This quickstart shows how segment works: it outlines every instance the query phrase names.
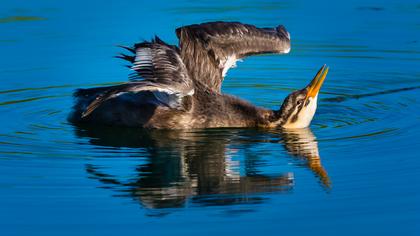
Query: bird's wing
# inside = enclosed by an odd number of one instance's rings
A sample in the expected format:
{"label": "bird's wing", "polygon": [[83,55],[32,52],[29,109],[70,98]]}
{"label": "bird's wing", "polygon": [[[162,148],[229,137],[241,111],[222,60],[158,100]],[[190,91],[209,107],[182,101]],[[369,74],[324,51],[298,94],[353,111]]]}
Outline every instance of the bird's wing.
{"label": "bird's wing", "polygon": [[275,28],[258,28],[252,25],[244,24],[237,22],[210,22],[208,23],[198,24],[181,27],[176,30],[176,34],[180,41],[181,57],[185,64],[190,74],[192,79],[200,81],[216,92],[220,92],[221,84],[229,68],[234,67],[236,61],[247,56],[251,55],[267,53],[288,53],[290,50],[290,35],[285,28],[281,25]]}
{"label": "bird's wing", "polygon": [[182,98],[186,96],[190,96],[194,94],[193,82],[189,76],[185,66],[178,53],[176,47],[168,45],[156,37],[152,42],[144,42],[135,44],[133,48],[124,47],[135,54],[131,56],[123,54],[116,56],[132,63],[130,67],[134,72],[130,80],[131,82],[117,86],[113,86],[99,94],[87,107],[81,116],[85,117],[91,113],[105,101],[109,99],[142,92],[151,92],[154,96],[154,101],[149,102],[167,106],[171,108],[180,108],[182,104]]}

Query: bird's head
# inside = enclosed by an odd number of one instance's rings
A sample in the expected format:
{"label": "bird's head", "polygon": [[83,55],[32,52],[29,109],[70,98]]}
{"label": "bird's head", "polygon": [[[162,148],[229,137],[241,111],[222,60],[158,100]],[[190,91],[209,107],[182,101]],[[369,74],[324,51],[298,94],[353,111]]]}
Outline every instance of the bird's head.
{"label": "bird's head", "polygon": [[277,126],[280,126],[284,128],[304,128],[309,126],[312,119],[316,111],[318,94],[328,72],[329,68],[324,65],[318,72],[312,81],[304,88],[300,90],[293,92],[286,97],[278,113],[278,119]]}

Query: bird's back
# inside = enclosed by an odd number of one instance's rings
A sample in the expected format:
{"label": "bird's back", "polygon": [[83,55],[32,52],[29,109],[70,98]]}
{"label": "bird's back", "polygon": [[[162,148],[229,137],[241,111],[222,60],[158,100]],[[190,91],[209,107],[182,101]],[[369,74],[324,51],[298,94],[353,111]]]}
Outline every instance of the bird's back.
{"label": "bird's back", "polygon": [[90,115],[82,119],[82,114],[93,101],[111,89],[115,89],[116,86],[104,87],[77,90],[74,95],[76,100],[74,109],[69,118],[70,121],[78,123],[88,123],[148,128],[167,129],[208,128],[221,127],[254,127],[264,123],[264,119],[270,114],[270,111],[255,106],[245,101],[233,96],[210,92],[200,89],[192,96],[184,97],[182,101],[185,109],[174,109],[154,102],[154,95],[150,92],[146,91],[141,93],[132,94],[125,96],[116,96],[115,98],[107,100]]}

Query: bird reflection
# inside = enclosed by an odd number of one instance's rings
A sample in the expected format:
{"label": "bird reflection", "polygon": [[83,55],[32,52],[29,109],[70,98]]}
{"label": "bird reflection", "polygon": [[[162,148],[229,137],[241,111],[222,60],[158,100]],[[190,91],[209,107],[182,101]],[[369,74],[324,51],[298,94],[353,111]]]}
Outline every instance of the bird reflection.
{"label": "bird reflection", "polygon": [[282,130],[281,134],[283,138],[284,146],[288,153],[297,158],[303,158],[307,165],[313,172],[316,176],[318,176],[321,182],[325,187],[330,188],[331,186],[331,182],[329,177],[326,171],[322,165],[321,160],[319,153],[318,147],[318,143],[315,136],[309,128],[303,129],[294,129]]}
{"label": "bird reflection", "polygon": [[[321,164],[316,139],[309,129],[300,131],[272,133],[260,132],[256,130],[218,130],[184,131],[141,130],[121,128],[87,127],[76,127],[76,134],[80,137],[87,137],[92,144],[100,146],[138,148],[139,153],[132,153],[133,156],[140,156],[146,161],[136,166],[135,171],[128,179],[106,173],[105,168],[91,164],[86,164],[86,170],[90,178],[95,179],[103,183],[103,187],[114,189],[119,196],[127,196],[139,201],[144,207],[152,209],[159,208],[171,208],[182,207],[189,203],[206,206],[217,205],[250,204],[256,204],[267,200],[259,193],[278,192],[287,192],[293,188],[293,173],[269,174],[263,174],[258,170],[262,156],[245,155],[243,163],[233,158],[236,151],[234,145],[248,150],[262,142],[273,142],[266,135],[273,135],[278,138],[280,137],[288,153],[297,158],[301,158],[306,161],[307,165],[322,181],[325,186],[331,186],[326,172]],[[261,136],[258,141],[246,139],[247,135],[254,137]]]}

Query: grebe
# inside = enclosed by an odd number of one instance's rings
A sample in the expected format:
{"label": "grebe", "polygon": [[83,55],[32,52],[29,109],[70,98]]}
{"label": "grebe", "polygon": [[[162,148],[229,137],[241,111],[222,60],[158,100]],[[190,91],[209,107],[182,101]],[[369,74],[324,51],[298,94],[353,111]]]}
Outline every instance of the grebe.
{"label": "grebe", "polygon": [[231,127],[264,127],[303,128],[308,127],[316,111],[318,94],[329,69],[324,65],[308,86],[287,96],[279,110],[271,110],[255,106],[234,96],[223,94],[221,90],[221,86],[228,69],[236,66],[236,61],[250,55],[269,53],[288,53],[291,47],[290,42],[290,35],[282,25],[275,28],[258,28],[252,25],[235,22],[210,22],[181,27],[175,31],[179,40],[179,47],[167,44],[157,37],[150,42],[146,41],[136,44],[132,47],[123,47],[134,55],[121,54],[117,56],[132,63],[130,67],[134,72],[129,82],[119,85],[85,89],[78,89],[74,94],[76,101],[74,109],[68,120],[78,123],[97,123],[112,125],[162,129],[177,129]]}

